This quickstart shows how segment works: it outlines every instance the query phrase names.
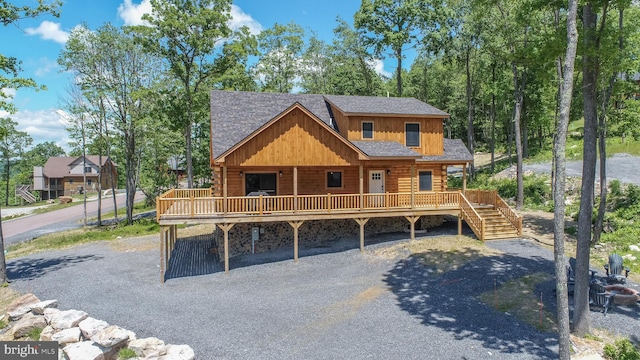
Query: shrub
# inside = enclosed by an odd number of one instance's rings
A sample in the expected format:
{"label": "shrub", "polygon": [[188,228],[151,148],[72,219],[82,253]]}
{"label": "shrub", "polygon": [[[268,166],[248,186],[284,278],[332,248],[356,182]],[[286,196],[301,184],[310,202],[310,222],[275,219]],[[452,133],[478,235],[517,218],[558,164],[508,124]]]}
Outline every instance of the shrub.
{"label": "shrub", "polygon": [[624,360],[640,360],[640,353],[636,347],[627,339],[617,340],[614,344],[606,344],[604,347],[604,354],[607,359]]}
{"label": "shrub", "polygon": [[131,359],[137,357],[137,355],[135,351],[130,348],[126,347],[121,349],[120,350],[118,353],[118,359]]}

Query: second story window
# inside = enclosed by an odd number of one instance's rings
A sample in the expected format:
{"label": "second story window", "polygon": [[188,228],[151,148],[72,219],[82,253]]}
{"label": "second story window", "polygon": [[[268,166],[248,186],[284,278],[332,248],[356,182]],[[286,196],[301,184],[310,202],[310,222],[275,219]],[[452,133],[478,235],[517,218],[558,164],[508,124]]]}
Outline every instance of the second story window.
{"label": "second story window", "polygon": [[92,172],[92,168],[90,167],[85,167],[84,170],[85,173],[90,173]]}
{"label": "second story window", "polygon": [[362,122],[362,139],[373,139],[373,122]]}
{"label": "second story window", "polygon": [[420,124],[416,123],[405,123],[405,145],[409,147],[420,147]]}

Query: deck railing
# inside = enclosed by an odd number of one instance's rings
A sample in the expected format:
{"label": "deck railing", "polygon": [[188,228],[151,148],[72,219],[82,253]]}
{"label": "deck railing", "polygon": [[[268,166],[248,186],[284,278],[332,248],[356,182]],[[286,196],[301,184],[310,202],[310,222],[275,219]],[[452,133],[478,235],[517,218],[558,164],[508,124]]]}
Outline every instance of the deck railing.
{"label": "deck railing", "polygon": [[206,216],[219,216],[241,214],[255,215],[297,213],[319,213],[348,212],[368,210],[377,210],[458,208],[460,201],[460,192],[422,192],[414,193],[346,194],[294,195],[262,196],[222,197],[212,197],[210,189],[176,189],[168,191],[156,199],[158,221],[162,218],[194,218]]}
{"label": "deck railing", "polygon": [[494,205],[496,209],[500,211],[510,222],[514,226],[515,226],[518,231],[518,235],[522,235],[522,216],[516,213],[500,196],[496,196],[496,201]]}

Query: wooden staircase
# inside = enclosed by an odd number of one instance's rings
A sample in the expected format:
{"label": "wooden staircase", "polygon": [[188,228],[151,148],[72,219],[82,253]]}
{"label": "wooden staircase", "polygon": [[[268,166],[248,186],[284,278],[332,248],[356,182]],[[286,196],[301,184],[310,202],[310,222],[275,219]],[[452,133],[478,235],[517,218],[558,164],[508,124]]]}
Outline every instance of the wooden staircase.
{"label": "wooden staircase", "polygon": [[512,238],[516,238],[519,236],[517,228],[498,210],[492,207],[490,208],[480,207],[475,209],[483,220],[484,219],[485,226],[484,233],[484,240],[490,240]]}
{"label": "wooden staircase", "polygon": [[495,191],[479,190],[467,190],[461,197],[460,205],[461,207],[461,216],[481,241],[490,240],[516,238],[522,235],[522,217],[515,212]]}
{"label": "wooden staircase", "polygon": [[26,201],[28,203],[33,203],[37,201],[36,197],[29,191],[30,187],[30,185],[16,185],[15,193],[16,197],[20,197]]}

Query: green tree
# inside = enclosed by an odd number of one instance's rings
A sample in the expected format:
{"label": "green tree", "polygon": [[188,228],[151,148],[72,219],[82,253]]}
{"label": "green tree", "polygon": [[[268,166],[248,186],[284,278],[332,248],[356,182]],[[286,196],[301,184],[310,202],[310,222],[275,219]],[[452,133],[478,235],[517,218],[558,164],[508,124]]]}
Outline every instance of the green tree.
{"label": "green tree", "polygon": [[66,156],[64,149],[62,148],[52,141],[48,141],[46,142],[38,143],[24,153],[22,157],[22,161],[14,166],[18,171],[16,182],[20,184],[26,184],[32,181],[34,167],[42,167],[50,157]]}
{"label": "green tree", "polygon": [[293,22],[286,25],[275,23],[272,28],[264,30],[258,35],[258,42],[261,55],[257,63],[253,69],[254,76],[259,83],[261,91],[285,93],[290,92],[296,84],[297,77],[302,73],[301,70],[302,55],[304,47],[304,39],[305,33],[303,28],[297,24]]}
{"label": "green tree", "polygon": [[4,162],[5,198],[4,200],[5,206],[8,206],[11,171],[11,164],[19,161],[27,148],[31,145],[32,139],[26,132],[17,130],[18,123],[8,118],[0,118],[0,133],[2,136],[0,139],[0,156]]}
{"label": "green tree", "polygon": [[560,359],[570,359],[570,328],[568,298],[567,279],[565,251],[565,195],[566,175],[565,171],[566,165],[566,141],[573,93],[574,75],[574,69],[578,43],[578,34],[576,22],[577,14],[577,0],[569,0],[567,12],[567,46],[562,69],[562,84],[560,88],[560,100],[559,117],[554,144],[554,171],[555,175],[553,184],[554,202],[554,252],[556,283],[557,312],[559,339],[559,351]]}
{"label": "green tree", "polygon": [[221,54],[215,54],[219,44],[232,36],[232,32],[227,23],[230,18],[231,0],[202,0],[198,1],[182,0],[151,0],[152,13],[142,16],[148,25],[133,27],[137,39],[148,52],[164,59],[167,63],[170,75],[181,85],[175,90],[181,95],[173,99],[181,102],[185,111],[184,116],[176,119],[177,125],[182,128],[186,147],[187,177],[189,188],[194,186],[192,151],[192,135],[193,125],[199,120],[195,117],[198,93],[206,79],[221,72],[214,63],[222,58]]}
{"label": "green tree", "polygon": [[359,9],[354,16],[354,23],[356,28],[364,37],[368,47],[372,47],[377,56],[384,56],[385,49],[389,48],[397,63],[396,70],[396,95],[400,97],[403,95],[402,80],[402,62],[405,56],[405,51],[418,41],[417,32],[421,25],[421,16],[426,6],[417,0],[363,0]]}

